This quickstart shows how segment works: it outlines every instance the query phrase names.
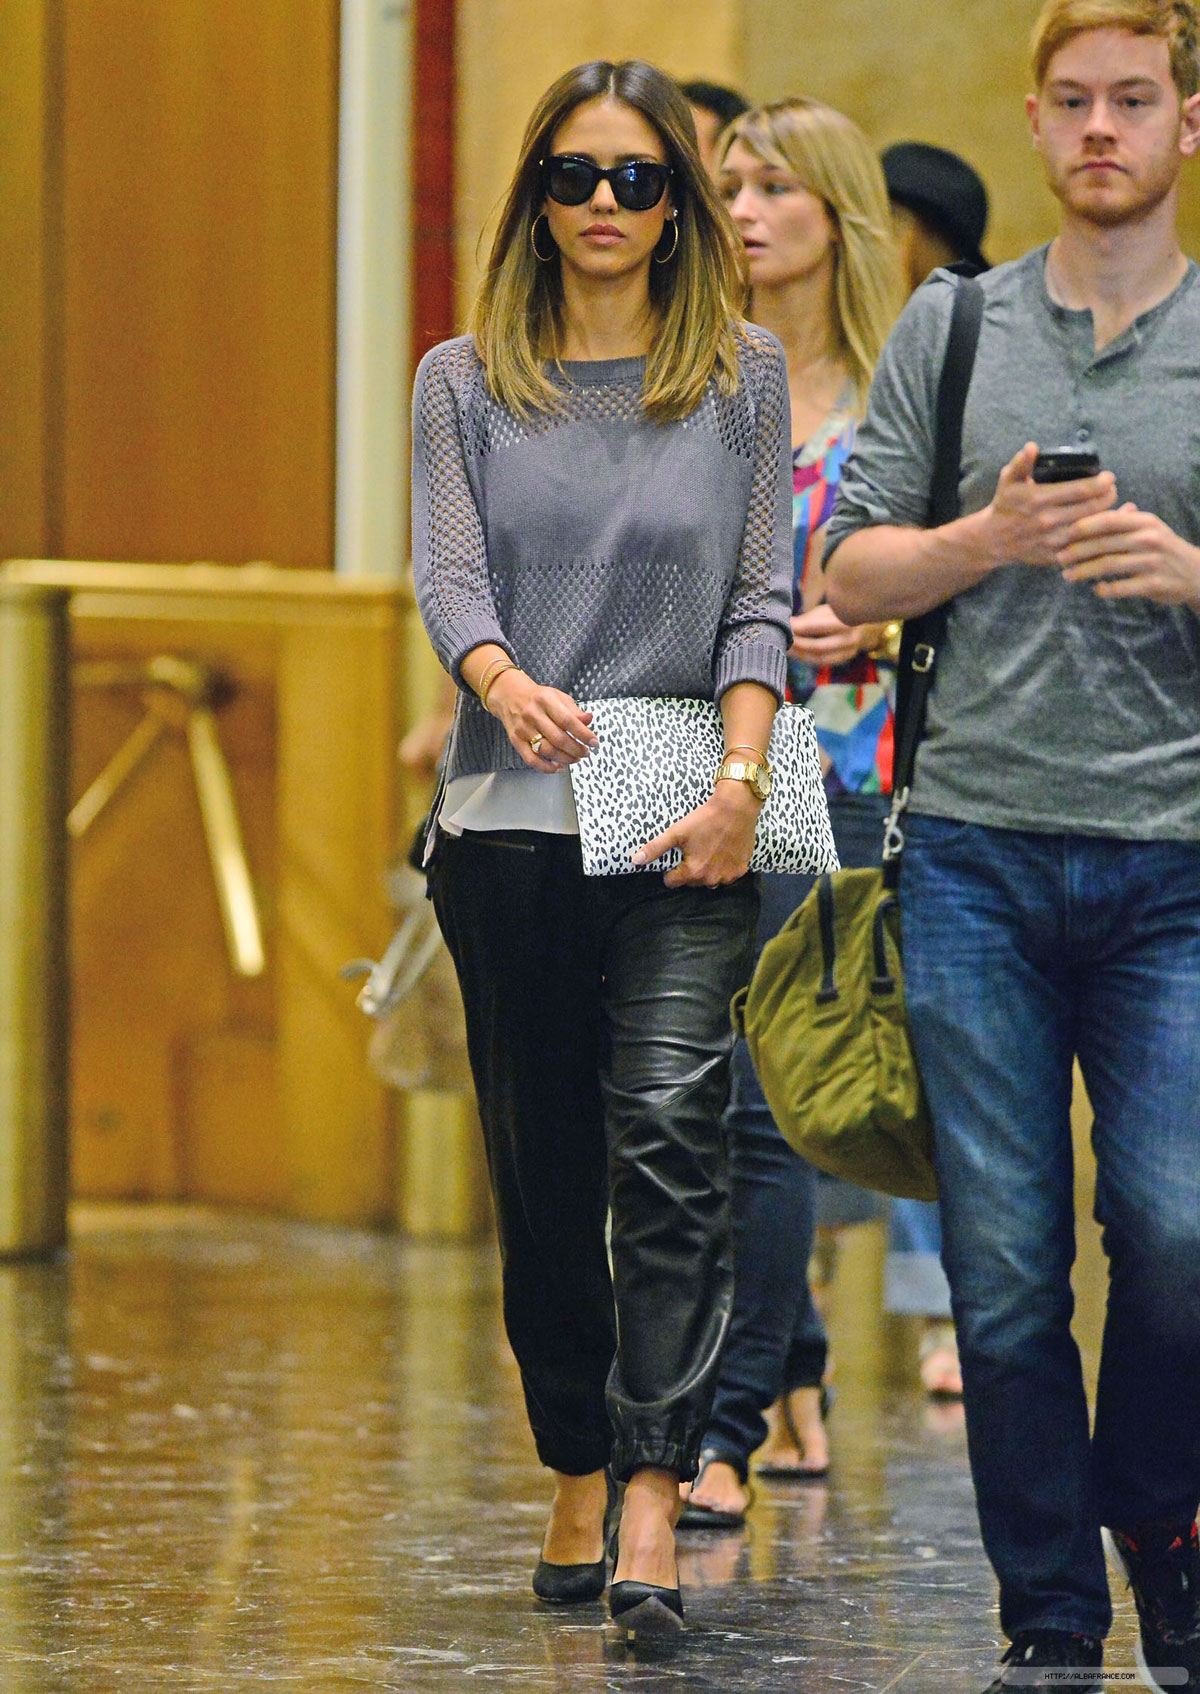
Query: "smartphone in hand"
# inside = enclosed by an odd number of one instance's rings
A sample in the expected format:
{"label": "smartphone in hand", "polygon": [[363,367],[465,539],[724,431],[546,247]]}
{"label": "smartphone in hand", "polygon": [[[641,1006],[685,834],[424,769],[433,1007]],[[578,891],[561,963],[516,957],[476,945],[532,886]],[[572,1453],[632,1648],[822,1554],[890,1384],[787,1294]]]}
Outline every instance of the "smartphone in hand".
{"label": "smartphone in hand", "polygon": [[1038,452],[1032,471],[1032,480],[1037,483],[1060,483],[1083,479],[1099,474],[1101,467],[1099,456],[1094,450],[1073,446],[1065,446]]}

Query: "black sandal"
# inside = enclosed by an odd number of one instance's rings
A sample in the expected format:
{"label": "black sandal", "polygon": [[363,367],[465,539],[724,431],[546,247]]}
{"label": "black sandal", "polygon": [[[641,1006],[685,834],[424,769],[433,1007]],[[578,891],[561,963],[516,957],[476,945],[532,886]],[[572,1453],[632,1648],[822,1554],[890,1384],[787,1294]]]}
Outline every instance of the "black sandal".
{"label": "black sandal", "polygon": [[726,1463],[737,1469],[726,1456],[712,1449],[701,1452],[699,1468],[692,1484],[692,1491],[682,1507],[675,1527],[683,1529],[735,1529],[745,1526],[747,1512],[754,1499],[754,1491],[747,1478],[742,1480],[742,1486],[746,1489],[747,1501],[745,1508],[735,1511],[713,1507],[695,1499],[694,1493],[709,1465],[714,1462]]}
{"label": "black sandal", "polygon": [[[830,1468],[828,1463],[820,1468],[768,1463],[757,1464],[754,1468],[755,1474],[765,1480],[799,1482],[820,1481],[828,1476]],[[833,1390],[822,1383],[819,1387],[819,1411],[823,1423],[827,1421],[829,1411],[833,1403]],[[787,1406],[786,1394],[783,1398],[784,1414],[789,1433],[803,1457],[804,1445],[796,1430]]]}

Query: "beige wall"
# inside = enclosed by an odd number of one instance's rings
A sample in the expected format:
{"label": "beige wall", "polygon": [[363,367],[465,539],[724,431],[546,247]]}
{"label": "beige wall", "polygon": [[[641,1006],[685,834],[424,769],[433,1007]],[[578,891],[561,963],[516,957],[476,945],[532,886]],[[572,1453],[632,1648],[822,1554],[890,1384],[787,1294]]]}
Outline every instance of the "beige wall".
{"label": "beige wall", "polygon": [[[801,92],[829,102],[851,115],[880,147],[901,138],[930,141],[962,153],[980,172],[989,186],[993,207],[989,254],[996,258],[1011,257],[1051,234],[1054,210],[1033,159],[1022,112],[1027,38],[1036,7],[1027,0],[974,0],[973,4],[912,0],[830,0],[788,8],[774,0],[746,0],[746,76],[760,98],[774,99]],[[813,29],[803,28],[806,15],[813,19]]]}
{"label": "beige wall", "polygon": [[[920,139],[957,150],[978,169],[988,185],[994,205],[988,255],[997,260],[1013,257],[1054,233],[1054,207],[1032,153],[1022,102],[1028,85],[1027,42],[1039,5],[1033,0],[835,0],[744,0],[743,58],[747,87],[761,100],[806,92],[851,114],[880,147],[899,139]],[[1184,246],[1200,258],[1200,168],[1197,164],[1185,175]]]}
{"label": "beige wall", "polygon": [[[898,139],[922,139],[958,150],[978,168],[991,189],[994,216],[988,250],[996,260],[1014,256],[1053,233],[1054,208],[1032,153],[1021,105],[1027,85],[1026,48],[1037,0],[745,0],[498,0],[459,0],[458,244],[460,310],[465,310],[478,276],[475,249],[482,225],[508,180],[525,120],[539,94],[561,71],[590,57],[643,56],[682,76],[705,75],[740,86],[759,101],[803,92],[826,100],[852,115],[880,147]],[[1183,245],[1200,259],[1200,166],[1198,162],[1184,177]]]}

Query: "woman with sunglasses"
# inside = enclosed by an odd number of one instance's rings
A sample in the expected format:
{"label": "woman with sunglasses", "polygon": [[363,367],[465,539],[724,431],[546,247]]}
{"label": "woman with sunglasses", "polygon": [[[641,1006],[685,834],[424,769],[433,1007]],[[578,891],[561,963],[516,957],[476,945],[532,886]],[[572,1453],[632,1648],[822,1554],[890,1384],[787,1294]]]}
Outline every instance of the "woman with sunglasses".
{"label": "woman with sunglasses", "polygon": [[[701,164],[684,96],[660,71],[636,61],[582,65],[553,84],[530,119],[467,337],[441,344],[420,364],[414,394],[414,565],[419,603],[435,648],[459,689],[430,852],[431,895],[460,979],[500,1237],[506,1328],[520,1368],[535,1446],[556,1487],[533,1588],[544,1601],[594,1601],[607,1582],[605,1523],[616,1483],[625,1483],[609,1611],[627,1630],[672,1633],[683,1623],[673,1536],[680,1480],[693,1476],[733,1297],[722,1114],[727,1095],[730,996],[747,976],[759,895],[748,872],[770,728],[785,682],[790,596],[790,466],[786,371],[777,342],[739,317],[745,291],[743,247]],[[711,796],[636,856],[648,867],[671,845],[683,851],[676,870],[584,879],[568,767],[597,745],[583,701],[612,695],[717,699],[739,776],[714,780]],[[611,1275],[604,1230],[611,1205]]]}
{"label": "woman with sunglasses", "polygon": [[[893,667],[879,651],[886,637],[882,626],[846,627],[825,604],[820,560],[822,536],[865,403],[873,366],[901,304],[903,292],[882,168],[864,134],[844,115],[811,99],[792,99],[744,113],[723,133],[718,156],[718,186],[745,243],[751,282],[751,318],[775,332],[787,354],[792,426],[794,557],[789,693],[814,711],[838,856],[846,867],[878,864],[891,779]],[[816,1219],[817,1173],[788,1147],[774,1124],[743,1041],[735,1048],[729,1126],[737,1296],[698,1477],[685,1505],[684,1525],[724,1529],[742,1523],[747,1506],[750,1456],[758,1449],[758,1473],[777,1480],[810,1481],[829,1470],[825,1409],[826,1337],[807,1280]],[[808,891],[810,878],[764,876],[759,944],[773,937]]]}

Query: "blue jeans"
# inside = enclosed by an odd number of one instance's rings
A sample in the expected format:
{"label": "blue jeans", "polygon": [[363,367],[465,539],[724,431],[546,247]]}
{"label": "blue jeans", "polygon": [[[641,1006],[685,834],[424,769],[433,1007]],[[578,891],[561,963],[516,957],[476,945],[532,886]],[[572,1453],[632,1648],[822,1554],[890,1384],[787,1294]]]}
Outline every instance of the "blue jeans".
{"label": "blue jeans", "polygon": [[[1006,1632],[1045,1626],[1103,1636],[1112,1619],[1099,1526],[1133,1530],[1151,1523],[1190,1524],[1200,1502],[1200,844],[1027,833],[914,815],[908,821],[901,891],[906,993],[915,1047],[933,1114],[947,1268],[963,1367],[968,1442],[984,1543],[1000,1582],[1001,1620]],[[1079,1355],[1070,1331],[1073,1302],[1069,1278],[1075,1250],[1070,1096],[1077,1054],[1094,1112],[1096,1211],[1109,1261],[1110,1283],[1094,1427],[1091,1436]]]}
{"label": "blue jeans", "polygon": [[942,1240],[939,1211],[936,1203],[909,1199],[892,1199],[889,1209],[889,1234],[884,1286],[884,1310],[891,1314],[947,1319],[950,1315],[949,1289],[941,1261]]}
{"label": "blue jeans", "polygon": [[[778,1396],[798,1387],[820,1385],[825,1369],[827,1346],[823,1323],[812,1301],[807,1272],[816,1223],[817,1172],[785,1143],[766,1104],[744,1040],[733,1048],[730,1103],[726,1116],[729,1145],[734,1241],[734,1304],[712,1412],[703,1444],[746,1477],[749,1457],[767,1436],[764,1412]],[[829,803],[841,863],[852,866],[878,863],[887,801],[876,796],[838,797]],[[758,950],[778,932],[812,887],[812,877],[769,875],[761,877],[762,900],[757,940]]]}

